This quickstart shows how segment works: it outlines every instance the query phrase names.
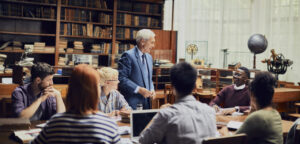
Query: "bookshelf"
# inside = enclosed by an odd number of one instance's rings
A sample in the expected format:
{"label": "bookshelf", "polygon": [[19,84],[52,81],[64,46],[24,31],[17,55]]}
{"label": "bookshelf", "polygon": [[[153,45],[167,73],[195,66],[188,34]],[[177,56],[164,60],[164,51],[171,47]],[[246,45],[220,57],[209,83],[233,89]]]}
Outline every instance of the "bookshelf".
{"label": "bookshelf", "polygon": [[36,61],[42,61],[48,63],[56,68],[72,67],[72,65],[63,65],[69,63],[64,59],[75,55],[86,55],[91,57],[93,65],[97,67],[102,66],[109,66],[116,67],[121,53],[131,48],[136,44],[135,39],[136,32],[140,29],[145,28],[152,29],[157,35],[156,40],[158,46],[154,49],[168,49],[172,50],[172,62],[175,62],[176,56],[176,32],[162,31],[163,11],[164,0],[0,0],[0,46],[9,41],[16,41],[21,42],[21,46],[9,45],[9,49],[1,49],[0,53],[7,54],[12,64],[19,60],[24,50],[24,45],[27,44],[42,47],[54,48],[49,51],[41,50],[32,52],[29,56],[33,55]]}

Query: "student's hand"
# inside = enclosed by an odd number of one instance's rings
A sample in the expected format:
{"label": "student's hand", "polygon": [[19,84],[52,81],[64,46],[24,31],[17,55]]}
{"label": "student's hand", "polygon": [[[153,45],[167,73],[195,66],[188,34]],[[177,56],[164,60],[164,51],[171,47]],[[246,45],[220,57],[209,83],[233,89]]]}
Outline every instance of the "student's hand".
{"label": "student's hand", "polygon": [[61,95],[59,91],[55,89],[51,86],[49,87],[48,87],[42,91],[44,92],[42,93],[47,93],[51,96],[56,97],[60,97]]}
{"label": "student's hand", "polygon": [[216,113],[218,113],[220,110],[219,106],[217,105],[213,105],[213,107]]}
{"label": "student's hand", "polygon": [[41,103],[45,101],[47,98],[51,96],[51,94],[47,92],[43,93],[39,98],[39,99],[41,102]]}
{"label": "student's hand", "polygon": [[146,98],[150,97],[152,94],[153,93],[145,88],[141,87],[140,87],[138,91],[138,93],[145,97]]}
{"label": "student's hand", "polygon": [[116,110],[112,111],[113,112],[106,114],[110,117],[112,117],[120,115],[119,114],[119,110]]}
{"label": "student's hand", "polygon": [[228,109],[224,109],[220,112],[224,115],[230,115],[235,112],[236,112],[236,109],[234,108],[226,108]]}
{"label": "student's hand", "polygon": [[154,101],[156,98],[156,94],[154,90],[152,91],[151,92],[150,98],[151,97]]}
{"label": "student's hand", "polygon": [[165,105],[164,103],[161,107],[160,105],[160,109],[166,108],[172,105],[173,104],[167,103]]}
{"label": "student's hand", "polygon": [[228,128],[225,126],[223,126],[219,131],[220,135],[223,136],[229,136],[230,134]]}

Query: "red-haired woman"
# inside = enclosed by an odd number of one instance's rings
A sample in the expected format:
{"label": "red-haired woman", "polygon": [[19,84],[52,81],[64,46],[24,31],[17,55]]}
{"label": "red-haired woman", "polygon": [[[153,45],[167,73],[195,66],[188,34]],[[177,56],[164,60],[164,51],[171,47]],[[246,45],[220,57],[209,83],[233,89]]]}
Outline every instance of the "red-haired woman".
{"label": "red-haired woman", "polygon": [[72,73],[69,83],[69,85],[66,102],[66,112],[54,115],[44,128],[40,134],[40,135],[36,137],[33,143],[106,143],[116,143],[120,142],[120,137],[117,131],[117,125],[111,119],[101,112],[99,112],[97,107],[101,90],[99,85],[100,81],[99,75],[96,70],[89,66],[84,64],[76,66]]}

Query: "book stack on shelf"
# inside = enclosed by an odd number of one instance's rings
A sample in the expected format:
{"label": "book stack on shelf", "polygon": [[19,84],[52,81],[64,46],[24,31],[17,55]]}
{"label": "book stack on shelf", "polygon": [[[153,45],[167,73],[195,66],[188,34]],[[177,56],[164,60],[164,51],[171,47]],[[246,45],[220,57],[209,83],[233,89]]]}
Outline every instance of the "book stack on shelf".
{"label": "book stack on shelf", "polygon": [[67,40],[60,40],[59,43],[59,47],[58,48],[60,53],[64,53],[66,48],[67,48],[68,42]]}
{"label": "book stack on shelf", "polygon": [[82,41],[74,41],[74,52],[77,53],[83,53],[84,52],[84,48],[83,43]]}
{"label": "book stack on shelf", "polygon": [[46,45],[45,42],[34,42],[34,52],[44,51]]}
{"label": "book stack on shelf", "polygon": [[61,57],[60,55],[58,63],[59,66],[65,66],[66,64],[66,58],[65,57]]}
{"label": "book stack on shelf", "polygon": [[0,54],[0,74],[3,73],[4,73],[5,66],[4,65],[5,60],[7,57],[8,56],[4,54]]}

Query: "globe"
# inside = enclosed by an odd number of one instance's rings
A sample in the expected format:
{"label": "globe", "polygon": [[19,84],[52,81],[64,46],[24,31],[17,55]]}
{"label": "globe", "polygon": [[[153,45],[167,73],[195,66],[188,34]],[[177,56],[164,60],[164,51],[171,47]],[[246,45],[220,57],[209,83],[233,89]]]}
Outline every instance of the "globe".
{"label": "globe", "polygon": [[257,54],[259,54],[263,52],[267,49],[268,43],[267,39],[266,38],[266,37],[261,34],[255,34],[251,36],[248,41],[248,47],[252,53]]}

